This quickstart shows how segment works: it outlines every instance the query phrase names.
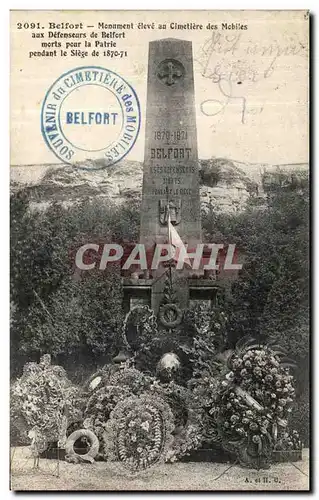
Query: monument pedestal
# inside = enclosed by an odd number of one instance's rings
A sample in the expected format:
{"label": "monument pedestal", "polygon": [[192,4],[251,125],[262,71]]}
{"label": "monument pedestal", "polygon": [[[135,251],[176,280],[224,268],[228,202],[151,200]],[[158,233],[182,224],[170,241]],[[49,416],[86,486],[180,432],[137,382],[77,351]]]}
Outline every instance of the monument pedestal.
{"label": "monument pedestal", "polygon": [[[137,305],[147,305],[153,309],[157,315],[162,301],[165,285],[165,276],[162,280],[133,278],[123,278],[124,298],[124,311],[127,312]],[[217,303],[218,292],[222,289],[222,283],[208,279],[191,279],[183,278],[183,292],[181,295],[178,289],[176,289],[177,285],[181,285],[181,282],[175,282],[175,287],[173,282],[173,290],[175,288],[175,292],[179,306],[183,309],[194,306],[199,302],[204,303],[209,310]]]}

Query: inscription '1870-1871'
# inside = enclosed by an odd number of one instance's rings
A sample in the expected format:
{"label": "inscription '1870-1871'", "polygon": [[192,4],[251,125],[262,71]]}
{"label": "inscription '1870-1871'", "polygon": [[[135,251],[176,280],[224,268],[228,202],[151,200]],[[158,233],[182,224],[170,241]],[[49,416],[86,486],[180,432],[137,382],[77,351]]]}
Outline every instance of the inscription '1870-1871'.
{"label": "inscription '1870-1871'", "polygon": [[167,142],[174,141],[174,142],[183,141],[188,139],[188,136],[187,131],[183,130],[177,130],[173,131],[167,130],[158,130],[154,132],[154,138],[155,140],[164,141],[166,140]]}

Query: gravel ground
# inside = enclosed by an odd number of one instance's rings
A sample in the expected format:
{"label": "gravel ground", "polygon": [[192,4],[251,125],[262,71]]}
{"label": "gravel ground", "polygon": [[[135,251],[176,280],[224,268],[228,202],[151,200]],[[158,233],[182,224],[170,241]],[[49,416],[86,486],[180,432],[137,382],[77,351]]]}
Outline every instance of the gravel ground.
{"label": "gravel ground", "polygon": [[57,471],[57,461],[52,460],[40,459],[40,470],[33,471],[33,458],[28,459],[24,448],[15,448],[11,456],[12,469],[11,480],[11,489],[17,491],[53,490],[86,491],[90,490],[115,491],[139,491],[143,490],[156,491],[170,490],[175,491],[183,490],[190,491],[237,490],[300,490],[307,491],[309,487],[309,451],[304,449],[303,460],[294,464],[290,463],[275,464],[268,470],[258,471],[242,468],[236,465],[203,462],[164,464],[146,472],[137,477],[127,477],[115,473],[114,467],[104,462],[97,462],[93,464],[70,464],[63,461],[59,461],[59,478],[55,475]]}

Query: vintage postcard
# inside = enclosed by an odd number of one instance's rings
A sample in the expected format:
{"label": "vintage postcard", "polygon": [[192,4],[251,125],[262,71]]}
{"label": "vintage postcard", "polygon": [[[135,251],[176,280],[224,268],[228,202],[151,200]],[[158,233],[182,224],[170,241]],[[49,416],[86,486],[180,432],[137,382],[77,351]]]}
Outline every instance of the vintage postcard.
{"label": "vintage postcard", "polygon": [[61,11],[11,10],[11,385],[10,390],[11,452],[10,485],[12,490],[145,491],[282,491],[309,490],[310,474],[309,263],[309,12],[305,10],[267,11]]}

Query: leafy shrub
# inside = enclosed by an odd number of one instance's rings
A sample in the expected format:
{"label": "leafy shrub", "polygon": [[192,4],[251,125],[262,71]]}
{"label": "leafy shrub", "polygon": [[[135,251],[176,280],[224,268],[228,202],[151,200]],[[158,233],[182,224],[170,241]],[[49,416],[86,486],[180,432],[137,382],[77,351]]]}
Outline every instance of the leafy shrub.
{"label": "leafy shrub", "polygon": [[109,241],[136,241],[138,234],[139,212],[137,203],[128,202],[124,207],[102,204],[98,201],[84,199],[68,208],[58,203],[52,203],[47,210],[30,210],[28,192],[26,188],[13,194],[11,200],[11,297],[12,305],[11,344],[12,366],[14,374],[18,374],[26,358],[37,359],[46,351],[54,355],[66,354],[67,359],[78,362],[87,357],[93,365],[96,361],[104,363],[115,354],[118,330],[122,320],[122,289],[119,271],[110,265],[104,272],[87,272],[79,281],[79,275],[74,275],[74,253],[82,244],[90,242],[105,243]]}

